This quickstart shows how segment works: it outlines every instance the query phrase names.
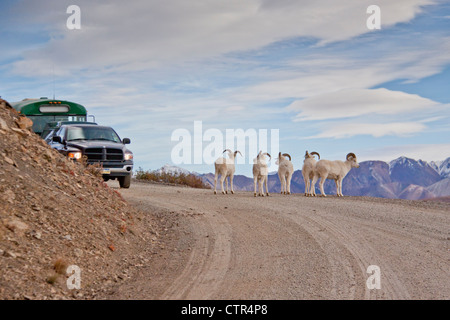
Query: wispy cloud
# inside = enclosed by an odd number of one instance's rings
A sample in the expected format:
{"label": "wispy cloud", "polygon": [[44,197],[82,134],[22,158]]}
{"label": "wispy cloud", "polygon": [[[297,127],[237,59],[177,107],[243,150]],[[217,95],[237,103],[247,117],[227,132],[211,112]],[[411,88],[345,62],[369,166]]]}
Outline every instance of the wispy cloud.
{"label": "wispy cloud", "polygon": [[307,98],[303,100],[295,101],[288,106],[286,110],[298,113],[294,118],[294,121],[320,120],[350,118],[367,115],[395,115],[425,110],[432,108],[439,107],[441,104],[414,94],[408,94],[403,92],[387,90],[383,87],[378,89],[350,89],[337,91]]}
{"label": "wispy cloud", "polygon": [[[189,2],[178,0],[168,2],[139,0],[130,5],[122,1],[115,0],[101,3],[84,0],[77,2],[82,12],[82,30],[71,31],[64,28],[67,16],[63,2],[56,4],[49,0],[43,0],[36,4],[20,5],[22,20],[28,19],[35,27],[44,24],[45,28],[52,36],[45,46],[41,46],[23,53],[23,59],[15,63],[14,71],[19,74],[49,74],[48,69],[50,65],[56,65],[56,72],[69,74],[72,69],[87,68],[97,70],[112,68],[118,71],[151,69],[172,63],[202,59],[221,55],[226,53],[253,50],[281,40],[298,37],[311,37],[326,43],[346,40],[371,31],[366,28],[366,8],[373,2],[366,0],[357,2],[324,0],[316,1],[291,1],[287,0],[272,2],[256,0],[242,1],[237,0],[223,1],[198,0]],[[379,4],[383,9],[383,23],[386,29],[398,23],[412,20],[425,6],[435,3],[430,0],[401,0],[397,1],[379,0]]]}
{"label": "wispy cloud", "polygon": [[[186,1],[182,0],[162,1],[135,0],[131,3],[115,0],[105,2],[77,1],[82,13],[82,29],[70,31],[66,27],[66,9],[73,1],[40,0],[0,3],[0,12],[5,13],[0,22],[0,35],[5,49],[0,60],[0,86],[5,93],[18,99],[29,97],[51,96],[54,77],[57,96],[84,104],[99,123],[111,125],[123,136],[132,137],[136,163],[152,166],[169,162],[171,149],[170,134],[176,128],[191,129],[194,120],[202,120],[205,128],[216,128],[223,131],[228,128],[280,128],[281,149],[293,154],[305,146],[339,153],[351,142],[353,151],[357,152],[376,142],[379,149],[385,145],[440,143],[448,133],[449,107],[443,94],[446,88],[443,82],[441,91],[404,92],[389,89],[389,83],[422,84],[428,77],[442,73],[450,64],[450,37],[447,19],[428,17],[427,12],[436,6],[440,16],[449,14],[439,11],[442,1],[422,0],[381,0],[377,2],[382,11],[382,30],[372,32],[366,28],[366,9],[373,1],[330,0],[308,1],[278,0],[218,1],[204,0]],[[13,22],[18,17],[24,22],[19,25]],[[315,138],[307,142],[303,137]],[[421,30],[421,20],[426,28]]]}
{"label": "wispy cloud", "polygon": [[450,143],[440,143],[436,144],[432,143],[430,144],[418,144],[396,145],[366,149],[359,152],[359,157],[360,161],[375,160],[390,161],[402,156],[405,156],[414,159],[420,159],[426,161],[435,161],[444,160],[450,156],[448,152],[450,149]]}
{"label": "wispy cloud", "polygon": [[402,137],[407,136],[424,131],[426,127],[424,124],[416,122],[403,122],[381,123],[346,123],[334,124],[319,134],[314,136],[304,137],[304,139],[333,138],[331,139],[349,138],[358,135],[369,135],[377,138],[385,136],[398,136]]}
{"label": "wispy cloud", "polygon": [[331,45],[329,49],[324,51],[319,51],[313,48],[304,51],[304,55],[299,57],[290,57],[282,70],[268,71],[261,75],[259,83],[246,87],[236,94],[236,98],[247,101],[272,101],[285,98],[305,98],[347,89],[365,89],[375,87],[388,82],[400,79],[405,82],[416,82],[424,78],[440,72],[450,63],[450,56],[446,53],[450,51],[450,37],[436,38],[432,36],[421,35],[421,42],[415,42],[411,35],[406,35],[401,42],[395,37],[384,40],[378,39],[373,42],[367,43],[360,41],[361,48],[336,47]]}

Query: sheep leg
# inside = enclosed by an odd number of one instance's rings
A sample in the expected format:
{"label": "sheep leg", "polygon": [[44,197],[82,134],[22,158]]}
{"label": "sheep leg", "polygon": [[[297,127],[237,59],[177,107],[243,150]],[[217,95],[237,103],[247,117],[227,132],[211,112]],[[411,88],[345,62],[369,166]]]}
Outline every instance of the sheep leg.
{"label": "sheep leg", "polygon": [[257,177],[254,177],[254,195],[256,198],[257,192]]}
{"label": "sheep leg", "polygon": [[217,184],[218,174],[216,171],[215,175],[214,184],[214,194],[217,194],[216,186]]}
{"label": "sheep leg", "polygon": [[259,180],[259,195],[263,197],[264,197],[264,184],[263,177],[260,177]]}
{"label": "sheep leg", "polygon": [[223,175],[221,175],[221,180],[220,178],[221,186],[222,194],[225,194],[224,187],[224,180],[227,178]]}
{"label": "sheep leg", "polygon": [[280,193],[283,194],[283,189],[284,191],[283,186],[283,177],[279,172],[278,176],[279,174],[280,186],[281,184],[281,189]]}
{"label": "sheep leg", "polygon": [[268,185],[268,176],[265,176],[264,180],[266,189],[266,195],[269,196]]}
{"label": "sheep leg", "polygon": [[312,196],[316,196],[315,189],[315,185],[318,179],[319,178],[315,175],[314,174],[310,187],[310,195]]}
{"label": "sheep leg", "polygon": [[233,177],[235,176],[231,175],[230,178],[231,192],[231,194],[234,194],[233,185]]}
{"label": "sheep leg", "polygon": [[307,179],[304,177],[305,188],[305,192],[304,195],[307,196],[309,195],[309,186],[310,188],[309,183],[309,179]]}
{"label": "sheep leg", "polygon": [[337,192],[337,196],[340,197],[340,187],[339,182],[340,181],[336,180],[336,186]]}
{"label": "sheep leg", "polygon": [[340,179],[339,182],[339,186],[340,196],[343,197],[342,188],[342,183],[343,179]]}
{"label": "sheep leg", "polygon": [[225,178],[226,185],[226,189],[225,193],[228,194],[228,177]]}
{"label": "sheep leg", "polygon": [[287,194],[291,194],[290,190],[290,186],[291,182],[292,174],[289,174],[287,178]]}
{"label": "sheep leg", "polygon": [[321,193],[321,196],[326,197],[326,195],[324,191],[324,187],[323,186],[326,179],[326,178],[322,176],[320,181],[319,184],[320,189]]}

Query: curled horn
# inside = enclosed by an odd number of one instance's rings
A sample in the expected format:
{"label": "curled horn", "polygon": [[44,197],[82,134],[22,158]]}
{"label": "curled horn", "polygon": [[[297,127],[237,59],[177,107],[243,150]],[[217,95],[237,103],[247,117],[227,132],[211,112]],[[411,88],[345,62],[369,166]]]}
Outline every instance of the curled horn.
{"label": "curled horn", "polygon": [[269,156],[270,160],[271,159],[271,155],[269,153],[266,152],[262,154],[265,155]]}
{"label": "curled horn", "polygon": [[225,149],[223,152],[223,153],[227,151],[231,153],[232,151],[229,149]]}
{"label": "curled horn", "polygon": [[289,154],[285,153],[283,154],[282,154],[285,158],[286,156],[289,157],[289,161],[291,161],[291,156]]}
{"label": "curled horn", "polygon": [[320,160],[320,156],[319,153],[315,152],[311,152],[311,155],[315,155],[313,154],[317,155],[319,160]]}
{"label": "curled horn", "polygon": [[347,161],[348,160],[350,156],[354,158],[356,158],[356,155],[353,153],[348,153],[346,157]]}
{"label": "curled horn", "polygon": [[238,153],[242,156],[241,152],[237,150],[234,152],[234,153],[235,158],[237,153]]}

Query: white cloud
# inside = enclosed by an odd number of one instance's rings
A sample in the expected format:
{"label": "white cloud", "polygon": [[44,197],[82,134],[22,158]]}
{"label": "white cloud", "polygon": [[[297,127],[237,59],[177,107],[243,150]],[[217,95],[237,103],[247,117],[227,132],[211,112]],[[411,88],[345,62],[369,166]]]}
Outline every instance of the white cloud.
{"label": "white cloud", "polygon": [[[440,34],[420,32],[411,24],[399,33],[384,32],[394,24],[411,21],[420,11],[422,6],[434,2],[425,0],[377,1],[382,11],[382,30],[373,32],[366,29],[366,7],[374,1],[334,0],[307,1],[293,0],[266,1],[262,0],[135,1],[131,2],[112,0],[105,2],[82,0],[76,1],[82,11],[82,30],[70,31],[66,29],[66,8],[73,0],[20,1],[10,19],[20,16],[25,23],[19,25],[11,23],[6,27],[19,38],[24,34],[41,34],[40,40],[8,50],[7,58],[17,57],[12,69],[15,74],[35,77],[32,82],[11,74],[11,68],[2,66],[5,92],[12,92],[21,99],[32,94],[51,96],[51,92],[41,93],[51,87],[52,70],[54,65],[57,94],[85,104],[99,123],[111,125],[119,130],[121,135],[132,138],[136,161],[155,164],[155,158],[164,165],[170,157],[170,132],[176,128],[191,128],[194,120],[203,120],[205,127],[226,128],[281,128],[281,141],[295,140],[293,144],[283,146],[290,152],[296,148],[299,136],[331,137],[370,136],[350,140],[362,145],[375,140],[380,144],[394,136],[414,135],[404,143],[415,141],[418,132],[427,136],[433,128],[437,137],[448,127],[444,120],[436,127],[442,104],[414,95],[382,89],[372,90],[366,89],[394,80],[415,81],[439,72],[450,62],[450,39],[446,30],[438,30]],[[324,150],[339,152],[348,144],[347,140],[313,139],[314,148],[322,146]],[[290,122],[290,116],[300,115],[298,120],[326,119],[327,123],[312,121]],[[283,107],[293,99],[299,99],[287,115]],[[382,136],[388,139],[371,139]],[[342,119],[343,114],[352,119]]]}
{"label": "white cloud", "polygon": [[[71,3],[46,0],[35,4],[20,4],[16,10],[21,13],[22,21],[29,21],[34,27],[44,25],[52,39],[45,45],[25,53],[22,60],[15,62],[14,71],[19,74],[49,74],[49,67],[55,65],[56,74],[69,74],[72,69],[78,70],[85,68],[100,70],[107,68],[118,71],[151,69],[167,64],[202,59],[221,55],[227,53],[257,49],[280,40],[296,37],[313,37],[325,43],[344,40],[369,32],[366,26],[367,13],[366,9],[373,1],[367,0],[357,2],[348,0],[336,2],[331,0],[311,1],[290,1],[241,0],[213,1],[208,0],[186,1],[182,0],[166,1],[155,1],[141,0],[130,3],[118,0],[102,3],[85,0],[76,2],[81,9],[81,30],[67,30],[64,25],[67,18],[64,5]],[[395,1],[381,0],[377,3],[382,9],[383,29],[398,23],[409,21],[418,14],[423,6],[433,4],[432,0],[401,0]]]}
{"label": "white cloud", "polygon": [[385,147],[362,150],[358,152],[358,157],[359,161],[375,160],[390,161],[402,156],[418,160],[431,161],[437,161],[444,160],[450,156],[450,143],[442,143],[440,144],[418,144],[396,145]]}
{"label": "white cloud", "polygon": [[299,113],[295,116],[294,121],[320,120],[332,119],[349,118],[373,114],[384,115],[395,115],[438,107],[442,104],[413,94],[409,94],[402,92],[388,90],[384,88],[378,89],[351,89],[332,92],[295,101],[288,106],[287,110]]}
{"label": "white cloud", "polygon": [[302,139],[332,138],[337,139],[348,138],[361,135],[367,135],[377,138],[388,136],[405,137],[410,137],[418,133],[436,130],[442,130],[442,126],[450,116],[448,112],[450,105],[441,103],[413,94],[381,88],[377,89],[354,89],[342,90],[311,97],[291,103],[286,109],[296,114],[293,119],[296,122],[307,123],[314,120],[314,128],[308,136]]}
{"label": "white cloud", "polygon": [[376,138],[387,136],[408,136],[423,131],[427,128],[424,124],[416,122],[393,122],[391,123],[341,123],[332,125],[319,134],[314,136],[306,137],[303,139],[328,138],[333,138],[337,139],[342,138],[348,138],[359,135],[370,135]]}
{"label": "white cloud", "polygon": [[384,83],[400,79],[406,82],[414,82],[442,71],[450,62],[450,38],[422,35],[419,43],[407,35],[401,42],[395,37],[391,39],[378,39],[375,43],[368,44],[363,41],[357,49],[341,49],[322,51],[310,50],[308,54],[297,58],[292,58],[284,64],[285,70],[263,73],[258,83],[243,89],[235,94],[236,98],[245,101],[274,101],[285,98],[306,98],[342,90],[374,87]]}

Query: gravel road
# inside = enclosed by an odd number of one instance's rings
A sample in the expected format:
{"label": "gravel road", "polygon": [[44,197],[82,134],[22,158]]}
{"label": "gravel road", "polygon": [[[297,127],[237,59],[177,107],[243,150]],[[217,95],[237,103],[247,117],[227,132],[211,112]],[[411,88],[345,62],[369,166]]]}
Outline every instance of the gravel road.
{"label": "gravel road", "polygon": [[[249,192],[238,192],[233,195],[214,195],[211,190],[196,189],[136,182],[128,189],[119,189],[127,201],[155,217],[160,225],[157,248],[148,249],[149,263],[135,272],[127,282],[115,288],[107,297],[114,299],[321,299],[450,299],[450,203],[396,200],[362,197],[343,197],[311,198],[298,194],[289,195],[273,194],[268,197],[255,197]],[[366,272],[371,264],[379,267],[381,289],[368,289],[367,280],[371,283],[376,274]],[[142,251],[146,252],[146,243],[142,243]]]}

